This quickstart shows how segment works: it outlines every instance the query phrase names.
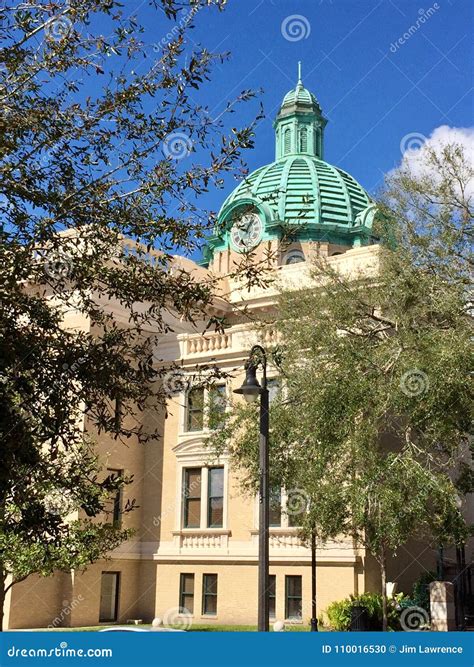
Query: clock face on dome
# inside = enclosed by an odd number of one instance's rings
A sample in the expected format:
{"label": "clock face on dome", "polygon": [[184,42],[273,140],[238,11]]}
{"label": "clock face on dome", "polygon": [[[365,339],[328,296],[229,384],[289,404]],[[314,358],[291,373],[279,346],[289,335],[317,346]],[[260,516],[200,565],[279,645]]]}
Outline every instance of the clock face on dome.
{"label": "clock face on dome", "polygon": [[234,223],[231,229],[230,234],[232,243],[235,249],[241,252],[249,250],[258,244],[261,239],[263,228],[261,220],[259,216],[256,212],[248,212],[241,215]]}

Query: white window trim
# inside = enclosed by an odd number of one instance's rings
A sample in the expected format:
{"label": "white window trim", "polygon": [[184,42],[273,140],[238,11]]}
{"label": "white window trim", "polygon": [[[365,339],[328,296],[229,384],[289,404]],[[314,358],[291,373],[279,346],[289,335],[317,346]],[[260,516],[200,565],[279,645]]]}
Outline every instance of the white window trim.
{"label": "white window trim", "polygon": [[[209,451],[203,447],[201,439],[192,443],[187,442],[177,446],[172,450],[176,453],[177,463],[176,496],[175,531],[184,533],[201,532],[220,532],[228,530],[228,498],[229,476],[229,459],[224,454],[215,461],[209,462]],[[184,477],[186,468],[201,468],[201,503],[200,528],[184,528]],[[223,497],[223,527],[207,527],[209,468],[222,467],[224,472]]]}

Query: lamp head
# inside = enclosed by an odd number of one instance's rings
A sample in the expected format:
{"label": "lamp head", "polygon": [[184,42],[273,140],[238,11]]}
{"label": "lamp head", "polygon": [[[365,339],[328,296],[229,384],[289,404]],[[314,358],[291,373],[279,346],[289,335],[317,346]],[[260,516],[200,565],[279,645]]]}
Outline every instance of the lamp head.
{"label": "lamp head", "polygon": [[256,374],[257,366],[251,362],[247,362],[246,367],[246,376],[242,386],[234,391],[235,394],[243,395],[246,401],[250,403],[256,401],[261,392],[262,388],[257,379]]}

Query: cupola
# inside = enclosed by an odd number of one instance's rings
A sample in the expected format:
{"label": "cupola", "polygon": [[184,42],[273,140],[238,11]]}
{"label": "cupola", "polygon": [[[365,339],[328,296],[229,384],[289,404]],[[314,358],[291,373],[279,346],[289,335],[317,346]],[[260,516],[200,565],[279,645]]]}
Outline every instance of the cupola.
{"label": "cupola", "polygon": [[298,79],[296,87],[286,94],[279,110],[274,125],[276,137],[276,161],[290,155],[306,155],[323,159],[324,149],[324,129],[327,121],[322,114],[321,108],[315,96],[303,86],[301,72],[301,63],[298,62]]}

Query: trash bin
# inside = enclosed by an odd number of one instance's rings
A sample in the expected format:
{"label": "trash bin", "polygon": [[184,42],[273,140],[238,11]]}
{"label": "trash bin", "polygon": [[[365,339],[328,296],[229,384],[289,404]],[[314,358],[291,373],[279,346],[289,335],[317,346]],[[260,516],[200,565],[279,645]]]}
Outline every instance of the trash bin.
{"label": "trash bin", "polygon": [[351,614],[350,631],[369,631],[369,615],[367,609],[361,604],[356,603],[352,605]]}

